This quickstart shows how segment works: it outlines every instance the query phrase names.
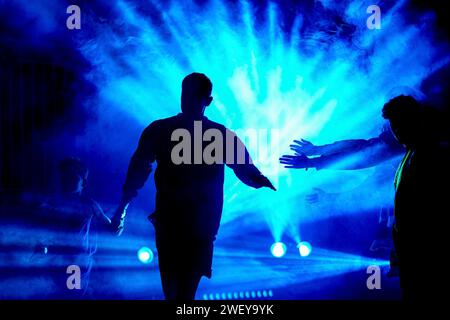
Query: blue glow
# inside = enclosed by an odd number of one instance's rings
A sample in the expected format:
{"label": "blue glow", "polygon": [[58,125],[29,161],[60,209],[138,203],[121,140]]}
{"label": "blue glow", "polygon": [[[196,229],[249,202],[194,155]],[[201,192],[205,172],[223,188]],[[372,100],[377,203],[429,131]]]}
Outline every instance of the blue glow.
{"label": "blue glow", "polygon": [[[108,153],[130,154],[139,131],[156,119],[179,113],[180,83],[184,76],[193,71],[204,72],[212,79],[214,102],[205,112],[208,117],[236,130],[244,129],[266,130],[267,142],[248,143],[249,150],[262,172],[272,179],[280,192],[251,189],[238,182],[231,170],[226,171],[223,224],[233,223],[257,212],[256,224],[264,224],[277,242],[285,233],[295,241],[300,238],[301,225],[309,220],[325,219],[337,212],[356,215],[362,210],[375,208],[392,200],[391,180],[377,181],[369,180],[375,169],[339,173],[287,170],[278,163],[279,155],[290,152],[289,145],[294,138],[307,138],[318,144],[328,143],[340,139],[369,138],[378,135],[383,123],[380,113],[381,108],[396,88],[409,88],[417,91],[423,79],[447,60],[447,55],[434,44],[427,31],[432,20],[428,16],[421,25],[413,24],[403,17],[404,0],[383,9],[383,29],[369,31],[366,26],[366,3],[357,1],[323,2],[327,13],[320,17],[327,24],[332,14],[338,14],[356,28],[350,37],[331,36],[320,29],[313,28],[305,35],[300,30],[305,17],[299,12],[288,30],[282,29],[284,14],[280,4],[270,1],[257,20],[256,4],[246,0],[234,2],[213,0],[198,4],[194,1],[162,3],[154,0],[145,4],[157,13],[158,20],[148,16],[133,2],[121,0],[111,5],[119,15],[107,27],[93,19],[90,33],[82,33],[79,50],[94,66],[88,77],[99,89],[98,95],[87,101],[85,107],[96,114],[96,120],[89,124],[86,134],[100,138],[94,140]],[[314,187],[326,187],[327,191],[337,193],[349,190],[363,183],[362,198],[351,205],[325,203],[320,210],[301,201]],[[120,122],[124,115],[134,120],[136,127],[125,126]],[[118,128],[106,136],[103,131],[105,126]],[[372,189],[381,190],[376,198],[370,196]]]}
{"label": "blue glow", "polygon": [[138,258],[142,263],[147,264],[151,263],[153,260],[154,255],[152,250],[150,248],[146,247],[143,247],[139,249],[137,254],[138,256]]}
{"label": "blue glow", "polygon": [[[262,292],[263,297],[281,296],[286,286],[295,286],[298,290],[290,298],[302,293],[306,284],[365,270],[371,264],[386,266],[388,261],[328,248],[325,240],[320,246],[314,237],[323,233],[318,224],[343,216],[358,221],[362,212],[375,212],[392,206],[394,161],[386,166],[355,171],[307,170],[287,170],[278,163],[279,155],[290,153],[289,145],[293,139],[305,138],[316,144],[323,144],[342,139],[370,138],[378,135],[383,124],[379,110],[389,97],[408,91],[418,92],[422,80],[449,60],[449,52],[433,35],[433,17],[423,13],[411,21],[405,17],[406,1],[396,1],[395,5],[382,8],[382,30],[368,30],[365,24],[367,3],[363,1],[322,1],[326,12],[338,13],[341,18],[355,27],[350,39],[313,27],[303,32],[307,18],[325,26],[333,20],[326,14],[309,18],[300,10],[290,23],[285,23],[287,14],[282,1],[263,2],[214,0],[200,1],[144,1],[121,0],[108,2],[108,8],[114,16],[104,18],[83,10],[83,26],[76,38],[77,49],[93,67],[85,77],[99,90],[95,96],[83,98],[85,108],[92,116],[77,139],[79,150],[104,156],[111,161],[111,171],[123,172],[144,127],[152,121],[179,113],[181,81],[186,74],[195,71],[206,73],[212,79],[214,101],[206,111],[207,117],[232,129],[256,129],[265,139],[247,143],[259,169],[270,178],[279,191],[251,189],[239,182],[230,169],[226,171],[223,218],[215,251],[213,279],[205,284],[210,300],[222,298],[220,292],[233,292],[239,287],[239,299],[250,298],[262,286],[268,285]],[[152,234],[143,232],[142,220],[153,208],[154,187],[150,180],[140,193],[129,215],[130,226],[135,222],[142,232],[121,238],[102,236],[102,246],[107,253],[98,260],[99,267],[121,271],[106,273],[107,283],[101,284],[103,291],[118,290],[125,297],[135,297],[138,292],[147,292],[146,284],[159,294],[160,286],[158,268],[147,268],[146,273],[136,273],[136,264],[153,262],[154,254],[149,248],[141,248],[135,260],[136,248]],[[31,6],[29,1],[22,1],[26,11],[36,12],[35,17],[46,33],[60,26],[62,8],[52,12],[52,0]],[[4,246],[31,248],[31,240],[22,236],[24,227],[4,226]],[[28,265],[28,257],[17,251],[0,258],[0,266]],[[325,199],[316,204],[309,203],[304,199],[316,187],[328,194],[339,194],[339,201]],[[310,255],[311,247],[303,246],[288,252],[281,239],[296,243],[305,238],[314,243],[314,254]],[[21,288],[12,278],[2,283],[2,291],[19,293]],[[28,295],[38,297],[49,284],[38,279]],[[108,194],[118,194],[123,180],[103,186]],[[53,237],[51,231],[28,229],[34,236]],[[284,259],[268,259],[267,243],[273,242],[271,253]],[[101,204],[108,208],[116,206],[117,198]],[[70,244],[72,239],[61,238],[62,245]],[[352,237],[347,242],[356,244],[360,240]],[[241,236],[243,231],[248,235],[244,244]],[[299,255],[307,253],[308,259],[299,259]]]}
{"label": "blue glow", "polygon": [[279,258],[284,256],[286,252],[286,246],[284,243],[280,242],[275,242],[271,247],[271,252],[273,256]]}
{"label": "blue glow", "polygon": [[312,250],[312,247],[310,243],[305,241],[303,241],[299,243],[297,247],[298,247],[300,256],[305,257],[309,256]]}

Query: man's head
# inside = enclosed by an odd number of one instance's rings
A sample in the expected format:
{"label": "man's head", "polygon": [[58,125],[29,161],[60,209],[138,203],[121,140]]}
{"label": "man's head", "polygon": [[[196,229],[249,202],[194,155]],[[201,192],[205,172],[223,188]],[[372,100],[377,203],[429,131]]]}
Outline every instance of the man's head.
{"label": "man's head", "polygon": [[384,118],[389,120],[391,129],[398,142],[408,147],[412,147],[416,145],[425,134],[422,129],[423,129],[424,115],[424,108],[417,100],[410,96],[401,95],[392,99],[383,106],[382,113]]}
{"label": "man's head", "polygon": [[191,73],[183,79],[182,85],[181,106],[182,112],[187,115],[196,118],[200,118],[203,114],[206,106],[209,106],[213,99],[211,96],[212,90],[212,83],[209,78],[205,75],[201,73]]}
{"label": "man's head", "polygon": [[65,193],[77,194],[81,194],[86,185],[88,176],[88,170],[87,168],[80,159],[71,157],[62,160],[59,165],[60,174],[62,191]]}

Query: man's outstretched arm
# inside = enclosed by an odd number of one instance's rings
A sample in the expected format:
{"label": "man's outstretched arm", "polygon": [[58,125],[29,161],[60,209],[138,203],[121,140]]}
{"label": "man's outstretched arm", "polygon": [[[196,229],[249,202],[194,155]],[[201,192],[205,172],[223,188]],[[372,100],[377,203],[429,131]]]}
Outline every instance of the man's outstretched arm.
{"label": "man's outstretched arm", "polygon": [[242,182],[251,187],[256,188],[267,187],[275,191],[276,189],[267,177],[264,176],[256,167],[253,163],[249,154],[245,146],[239,138],[233,133],[230,134],[234,137],[234,152],[233,156],[227,159],[226,164],[233,170],[236,175]]}
{"label": "man's outstretched arm", "polygon": [[130,161],[128,168],[125,182],[123,186],[123,191],[120,203],[111,221],[112,226],[118,235],[122,234],[127,207],[133,198],[137,196],[138,190],[143,187],[152,170],[152,164],[155,160],[154,147],[153,143],[154,139],[154,129],[151,124],[145,129],[140,138],[137,149],[135,151]]}
{"label": "man's outstretched arm", "polygon": [[356,139],[342,140],[334,142],[330,144],[320,145],[315,145],[309,141],[303,139],[298,140],[294,140],[290,147],[296,154],[302,154],[306,156],[325,156],[345,152],[352,152],[361,149],[367,145],[367,140],[361,139]]}
{"label": "man's outstretched arm", "polygon": [[[319,147],[313,145],[304,139],[302,144],[291,145],[291,149],[295,152],[295,155],[284,155],[280,158],[280,162],[288,168],[306,169],[310,168],[323,169],[348,170],[357,170],[372,167],[389,160],[404,154],[405,150],[403,146],[396,141],[391,132],[386,129],[377,137],[366,140],[361,139],[336,142],[336,146],[332,147],[334,144],[328,145],[327,153],[317,152]],[[320,156],[312,158],[306,157],[312,154]]]}

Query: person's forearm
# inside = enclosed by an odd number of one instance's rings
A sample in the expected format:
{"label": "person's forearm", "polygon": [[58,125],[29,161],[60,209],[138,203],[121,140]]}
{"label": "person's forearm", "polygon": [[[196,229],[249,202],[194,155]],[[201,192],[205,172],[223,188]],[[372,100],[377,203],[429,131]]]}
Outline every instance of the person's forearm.
{"label": "person's forearm", "polygon": [[327,156],[333,154],[343,152],[353,151],[356,149],[363,147],[368,141],[363,139],[355,139],[351,140],[345,140],[337,141],[333,143],[320,146],[317,146],[318,152],[318,154]]}
{"label": "person's forearm", "polygon": [[354,162],[344,161],[348,156],[344,156],[336,154],[337,155],[322,156],[310,159],[309,164],[310,162],[309,168],[314,168],[318,170],[326,169],[339,170],[355,170],[370,167],[366,162],[362,163],[361,161]]}
{"label": "person's forearm", "polygon": [[239,179],[240,180],[247,185],[256,188],[261,187],[259,183],[259,179],[258,178],[262,175],[260,171],[252,164],[244,164],[240,165],[237,165],[233,167],[233,169],[236,175]]}
{"label": "person's forearm", "polygon": [[121,204],[125,205],[132,201],[131,200],[137,196],[138,190],[142,188],[151,172],[151,163],[147,160],[140,157],[136,152],[131,159],[127,173],[126,180],[123,189]]}
{"label": "person's forearm", "polygon": [[310,167],[314,167],[318,170],[324,169],[339,170],[356,170],[370,168],[376,166],[399,155],[396,154],[391,154],[382,150],[371,151],[373,152],[359,152],[351,154],[342,153],[334,154],[326,156],[322,156],[310,159]]}

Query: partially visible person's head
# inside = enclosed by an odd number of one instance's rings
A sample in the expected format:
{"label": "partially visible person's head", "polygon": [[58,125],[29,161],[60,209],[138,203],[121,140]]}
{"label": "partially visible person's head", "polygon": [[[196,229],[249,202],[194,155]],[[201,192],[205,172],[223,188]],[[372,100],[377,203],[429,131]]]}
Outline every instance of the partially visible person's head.
{"label": "partially visible person's head", "polygon": [[213,99],[211,96],[212,90],[212,83],[208,77],[204,74],[200,73],[191,73],[183,79],[182,85],[181,106],[182,112],[190,116],[197,117],[201,117],[203,114],[206,106],[209,106]]}
{"label": "partially visible person's head", "polygon": [[427,135],[427,133],[423,132],[425,127],[424,125],[427,120],[424,117],[425,114],[423,105],[414,98],[410,96],[401,95],[392,99],[383,106],[382,114],[385,119],[389,120],[391,129],[398,142],[409,147],[417,145],[423,136]]}
{"label": "partially visible person's head", "polygon": [[74,193],[81,194],[86,185],[88,176],[88,169],[80,159],[71,157],[63,159],[60,163],[59,166],[61,181],[62,192],[67,193]]}

